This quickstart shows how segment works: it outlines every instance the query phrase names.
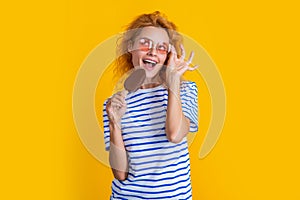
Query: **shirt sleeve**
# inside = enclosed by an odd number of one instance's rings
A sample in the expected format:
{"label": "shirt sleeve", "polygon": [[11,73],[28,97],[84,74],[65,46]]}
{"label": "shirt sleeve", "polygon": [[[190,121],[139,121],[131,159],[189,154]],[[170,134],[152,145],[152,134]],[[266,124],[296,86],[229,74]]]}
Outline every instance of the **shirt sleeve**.
{"label": "shirt sleeve", "polygon": [[103,128],[104,134],[105,150],[108,151],[109,151],[110,145],[110,136],[109,121],[108,116],[106,110],[106,105],[108,101],[109,100],[106,100],[103,105],[103,126],[104,126]]}
{"label": "shirt sleeve", "polygon": [[197,132],[198,130],[198,91],[197,86],[195,82],[191,82],[185,81],[181,83],[181,89],[180,93],[182,105],[183,114],[190,120],[190,127],[189,131],[192,132]]}

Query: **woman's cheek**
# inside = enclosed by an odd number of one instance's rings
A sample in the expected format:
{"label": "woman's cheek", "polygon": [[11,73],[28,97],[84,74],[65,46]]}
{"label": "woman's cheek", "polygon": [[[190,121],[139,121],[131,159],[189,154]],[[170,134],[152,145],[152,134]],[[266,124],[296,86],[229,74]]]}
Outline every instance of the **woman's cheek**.
{"label": "woman's cheek", "polygon": [[132,54],[132,63],[134,67],[137,67],[141,65],[141,63],[140,63],[143,56],[139,51],[133,51]]}

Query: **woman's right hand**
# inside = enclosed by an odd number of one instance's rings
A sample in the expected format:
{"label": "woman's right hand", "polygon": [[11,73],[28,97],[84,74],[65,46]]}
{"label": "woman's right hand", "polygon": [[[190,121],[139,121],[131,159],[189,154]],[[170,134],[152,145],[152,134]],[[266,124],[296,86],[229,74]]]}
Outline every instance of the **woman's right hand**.
{"label": "woman's right hand", "polygon": [[115,94],[109,99],[106,105],[106,111],[108,115],[109,120],[110,136],[110,141],[109,160],[111,168],[115,178],[122,181],[126,180],[128,173],[128,161],[127,154],[124,143],[122,135],[121,126],[121,117],[125,114],[127,107],[126,100],[125,102],[126,91],[122,91]]}
{"label": "woman's right hand", "polygon": [[121,119],[125,113],[127,108],[127,105],[125,100],[125,96],[126,92],[124,91],[120,91],[122,92],[118,92],[111,97],[108,101],[107,105],[106,106],[106,111],[108,115],[108,117],[111,123],[116,123],[114,124],[120,125],[121,123]]}

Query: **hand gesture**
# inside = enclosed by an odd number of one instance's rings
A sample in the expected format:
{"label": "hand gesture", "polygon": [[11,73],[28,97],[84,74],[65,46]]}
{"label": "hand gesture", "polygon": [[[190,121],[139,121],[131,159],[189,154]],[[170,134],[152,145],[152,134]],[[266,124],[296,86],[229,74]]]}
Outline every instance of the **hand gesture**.
{"label": "hand gesture", "polygon": [[125,91],[120,91],[122,92],[118,92],[111,97],[108,101],[107,105],[106,106],[106,111],[108,115],[110,122],[120,125],[121,123],[121,119],[125,113],[127,108],[127,105],[125,99]]}
{"label": "hand gesture", "polygon": [[192,71],[194,70],[199,66],[197,65],[191,67],[189,66],[191,63],[194,56],[194,52],[193,51],[191,52],[188,60],[186,62],[185,59],[186,54],[183,45],[180,45],[180,49],[181,49],[182,54],[179,59],[177,55],[176,49],[172,45],[172,50],[170,54],[170,55],[166,69],[166,82],[168,87],[172,89],[178,88],[180,85],[180,79],[183,74],[187,71]]}

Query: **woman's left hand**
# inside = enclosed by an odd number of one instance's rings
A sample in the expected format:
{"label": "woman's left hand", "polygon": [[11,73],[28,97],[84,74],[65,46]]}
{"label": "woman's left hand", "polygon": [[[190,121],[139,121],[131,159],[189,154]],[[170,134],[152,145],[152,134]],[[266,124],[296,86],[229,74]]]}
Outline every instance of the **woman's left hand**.
{"label": "woman's left hand", "polygon": [[182,44],[180,46],[182,55],[181,55],[179,59],[175,48],[172,45],[172,50],[170,54],[170,55],[166,69],[166,82],[169,89],[171,89],[178,90],[180,86],[180,79],[183,74],[187,71],[191,71],[195,70],[198,66],[198,65],[193,66],[189,66],[191,63],[194,56],[194,52],[193,51],[191,52],[188,60],[186,61],[185,62],[185,57],[186,55],[185,50]]}

